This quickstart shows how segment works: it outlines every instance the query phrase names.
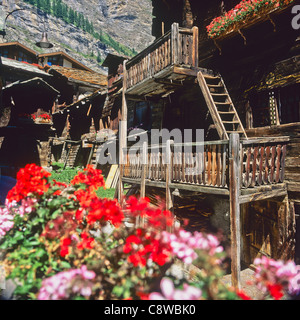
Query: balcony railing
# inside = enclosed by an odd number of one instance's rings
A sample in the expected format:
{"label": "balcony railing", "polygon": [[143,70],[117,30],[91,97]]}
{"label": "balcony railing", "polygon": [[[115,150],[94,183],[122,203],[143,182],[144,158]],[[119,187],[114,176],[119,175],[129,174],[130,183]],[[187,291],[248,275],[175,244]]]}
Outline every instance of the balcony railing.
{"label": "balcony railing", "polygon": [[241,162],[242,166],[241,171],[241,187],[246,188],[265,185],[270,185],[284,182],[285,163],[287,144],[287,138],[271,138],[247,140],[243,141],[241,153]]}
{"label": "balcony railing", "polygon": [[[144,177],[146,182],[153,184],[166,182],[169,178],[169,182],[175,184],[190,185],[223,189],[229,189],[229,170],[230,148],[230,141],[225,140],[196,143],[189,144],[190,150],[186,153],[183,148],[188,144],[168,144],[150,147],[145,150],[131,148],[125,150],[125,164],[123,165],[122,176],[123,178],[140,182]],[[284,173],[287,141],[287,137],[279,137],[275,138],[271,138],[248,140],[241,141],[239,145],[239,153],[238,160],[240,171],[240,189],[245,189],[268,185],[274,185],[284,182]],[[169,157],[169,161],[165,160]]]}
{"label": "balcony railing", "polygon": [[173,23],[171,30],[159,38],[152,44],[126,63],[127,76],[127,80],[126,84],[128,89],[145,80],[154,76],[168,67],[174,65],[187,65],[191,67],[198,67],[198,28],[194,27],[191,29],[183,28],[179,27],[177,23]]}

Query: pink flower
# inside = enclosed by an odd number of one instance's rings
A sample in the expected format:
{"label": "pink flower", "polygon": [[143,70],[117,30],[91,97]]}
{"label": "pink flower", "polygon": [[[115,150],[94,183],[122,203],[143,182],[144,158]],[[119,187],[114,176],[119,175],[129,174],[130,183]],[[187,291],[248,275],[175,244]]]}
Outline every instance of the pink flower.
{"label": "pink flower", "polygon": [[79,294],[85,297],[89,297],[92,293],[93,279],[97,276],[94,272],[87,269],[88,268],[84,265],[79,269],[71,269],[66,271],[60,272],[53,276],[44,280],[43,280],[41,289],[38,295],[38,300],[58,300],[67,299]]}
{"label": "pink flower", "polygon": [[190,264],[197,258],[197,254],[195,251],[196,249],[200,250],[204,250],[208,252],[208,254],[212,256],[223,251],[218,240],[215,236],[211,235],[205,235],[199,232],[191,233],[181,229],[177,234],[171,234],[165,231],[162,234],[163,242],[169,244],[174,254],[185,263]]}
{"label": "pink flower", "polygon": [[255,275],[257,286],[267,293],[268,290],[272,296],[273,291],[280,286],[290,295],[296,295],[300,293],[300,266],[296,265],[293,261],[283,262],[285,261],[277,261],[263,256],[262,258],[258,258],[253,261],[256,267]]}
{"label": "pink flower", "polygon": [[30,214],[33,210],[34,205],[38,202],[37,201],[36,199],[27,198],[22,200],[21,205],[18,209],[18,212],[21,217],[24,217],[25,214]]}
{"label": "pink flower", "polygon": [[4,208],[0,208],[0,238],[6,235],[7,232],[13,228],[14,224],[14,215],[12,215],[6,207]]}
{"label": "pink flower", "polygon": [[169,279],[167,278],[163,278],[160,285],[162,294],[155,292],[151,293],[149,296],[149,300],[197,300],[201,298],[202,292],[201,290],[195,287],[189,285],[185,283],[183,286],[183,290],[175,289],[173,282]]}

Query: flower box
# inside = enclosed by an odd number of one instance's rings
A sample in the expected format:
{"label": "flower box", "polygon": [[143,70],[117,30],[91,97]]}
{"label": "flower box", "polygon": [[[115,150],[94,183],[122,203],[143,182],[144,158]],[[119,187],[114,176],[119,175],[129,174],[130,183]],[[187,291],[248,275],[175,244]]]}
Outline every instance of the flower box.
{"label": "flower box", "polygon": [[206,28],[207,28],[208,37],[215,40],[226,37],[230,34],[260,21],[268,18],[270,14],[284,9],[296,0],[243,0],[231,10],[225,13],[221,16],[214,18],[211,22]]}
{"label": "flower box", "polygon": [[36,115],[32,115],[32,118],[36,124],[53,124],[51,120],[51,119],[50,115],[49,115],[45,113],[46,114],[41,114],[37,116]]}

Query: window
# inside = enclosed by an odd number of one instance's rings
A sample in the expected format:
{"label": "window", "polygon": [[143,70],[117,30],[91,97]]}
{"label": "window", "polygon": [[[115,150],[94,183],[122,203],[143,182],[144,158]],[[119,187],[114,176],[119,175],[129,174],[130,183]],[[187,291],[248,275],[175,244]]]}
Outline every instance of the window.
{"label": "window", "polygon": [[250,99],[250,105],[252,109],[253,113],[253,121],[254,127],[260,127],[272,125],[286,124],[291,123],[300,122],[300,84],[296,84],[285,87],[278,88],[253,95]]}
{"label": "window", "polygon": [[149,102],[139,102],[135,104],[134,113],[134,117],[133,126],[136,128],[140,128],[146,130],[150,130],[152,125],[152,115],[151,106]]}
{"label": "window", "polygon": [[0,56],[7,58],[8,58],[9,53],[8,50],[9,49],[3,48],[5,49],[1,49],[0,52]]}
{"label": "window", "polygon": [[290,86],[284,87],[279,89],[277,93],[278,109],[279,117],[281,125],[282,124],[298,122],[300,122],[300,84],[296,84]]}
{"label": "window", "polygon": [[60,56],[52,56],[48,57],[48,63],[52,65],[64,66],[63,65],[63,58]]}
{"label": "window", "polygon": [[20,61],[28,62],[29,63],[33,63],[32,57],[31,59],[27,54],[22,51],[19,51],[17,56],[17,60]]}

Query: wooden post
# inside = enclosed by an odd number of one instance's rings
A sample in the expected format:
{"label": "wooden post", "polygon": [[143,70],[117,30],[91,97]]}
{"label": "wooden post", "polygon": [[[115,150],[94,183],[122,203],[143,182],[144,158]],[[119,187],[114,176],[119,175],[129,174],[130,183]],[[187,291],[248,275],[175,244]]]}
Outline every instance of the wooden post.
{"label": "wooden post", "polygon": [[172,60],[172,64],[175,65],[179,64],[179,42],[178,44],[179,38],[179,24],[177,23],[173,23],[171,27],[171,48]]}
{"label": "wooden post", "polygon": [[172,206],[171,192],[170,191],[169,185],[171,182],[171,140],[167,140],[166,145],[166,185],[166,209],[169,210]]}
{"label": "wooden post", "polygon": [[[93,142],[92,148],[91,148],[87,164],[89,164],[90,166],[91,162],[95,149],[95,145]],[[97,157],[96,159],[96,168],[97,166]]]}
{"label": "wooden post", "polygon": [[199,36],[198,27],[194,26],[192,29],[193,33],[193,42],[192,55],[193,67],[198,67],[198,62],[199,58],[198,56]]}
{"label": "wooden post", "polygon": [[142,153],[142,158],[141,156],[142,164],[141,181],[140,197],[143,198],[145,197],[145,183],[146,175],[147,161],[148,157],[147,148],[147,144],[146,140],[143,144]]}
{"label": "wooden post", "polygon": [[240,191],[240,143],[239,134],[234,133],[230,135],[229,148],[229,179],[230,201],[230,218],[231,240],[231,270],[232,286],[237,289],[241,288],[240,287],[240,273],[241,267],[240,263],[241,259],[241,238],[240,215],[240,205],[239,201]]}
{"label": "wooden post", "polygon": [[127,73],[126,66],[127,60],[123,60],[123,81],[122,102],[122,108],[121,121],[119,124],[119,161],[120,173],[119,177],[118,194],[118,199],[120,203],[122,202],[123,194],[123,182],[122,184],[123,170],[125,158],[124,155],[124,150],[127,146],[127,103],[126,99],[127,79]]}

